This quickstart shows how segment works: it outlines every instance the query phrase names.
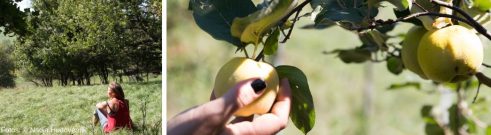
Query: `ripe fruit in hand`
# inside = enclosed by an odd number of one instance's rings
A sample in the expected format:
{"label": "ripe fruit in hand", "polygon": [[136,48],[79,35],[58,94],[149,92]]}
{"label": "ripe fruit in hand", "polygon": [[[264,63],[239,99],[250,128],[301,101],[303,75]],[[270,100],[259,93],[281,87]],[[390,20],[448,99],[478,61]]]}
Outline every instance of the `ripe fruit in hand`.
{"label": "ripe fruit in hand", "polygon": [[240,57],[236,57],[229,61],[224,65],[222,66],[217,75],[215,80],[214,91],[215,97],[219,97],[222,96],[235,86],[238,82],[249,79],[254,78],[259,78],[266,82],[266,87],[263,91],[261,95],[251,103],[240,109],[233,115],[240,116],[249,116],[253,114],[262,114],[267,113],[270,109],[272,105],[275,100],[279,87],[279,78],[277,73],[274,67],[268,63],[260,62],[255,61],[251,59]]}
{"label": "ripe fruit in hand", "polygon": [[470,77],[476,73],[483,61],[483,46],[478,36],[470,30],[462,26],[456,25],[451,26],[436,30],[429,30],[422,38],[418,50],[418,60],[421,68],[425,75],[430,79],[439,82],[456,82],[468,79]]}
{"label": "ripe fruit in hand", "polygon": [[418,47],[422,37],[427,31],[424,27],[417,26],[413,26],[408,32],[402,44],[402,48],[401,53],[403,63],[406,68],[411,71],[419,75],[422,79],[427,79],[426,75],[423,72],[418,61],[417,53],[418,51]]}

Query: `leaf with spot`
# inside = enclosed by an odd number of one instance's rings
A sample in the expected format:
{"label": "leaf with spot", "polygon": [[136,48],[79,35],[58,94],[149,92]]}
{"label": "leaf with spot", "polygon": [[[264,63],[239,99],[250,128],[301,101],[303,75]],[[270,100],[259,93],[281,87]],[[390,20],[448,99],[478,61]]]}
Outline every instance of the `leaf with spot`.
{"label": "leaf with spot", "polygon": [[290,118],[296,127],[300,130],[306,135],[313,127],[315,123],[315,110],[312,96],[309,87],[307,79],[304,73],[299,69],[295,67],[286,65],[276,66],[276,70],[278,73],[280,78],[288,78],[289,83],[292,91],[291,90],[292,100],[291,105]]}

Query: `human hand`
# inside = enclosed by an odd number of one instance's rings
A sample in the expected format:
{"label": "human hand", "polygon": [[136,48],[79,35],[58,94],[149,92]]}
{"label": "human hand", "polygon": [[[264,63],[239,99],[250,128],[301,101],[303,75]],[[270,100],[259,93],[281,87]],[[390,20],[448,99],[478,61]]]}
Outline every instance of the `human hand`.
{"label": "human hand", "polygon": [[212,93],[211,101],[202,105],[191,108],[186,111],[179,114],[170,120],[168,122],[168,134],[273,134],[278,132],[286,126],[288,120],[288,116],[290,111],[291,93],[290,87],[287,79],[283,79],[280,84],[281,84],[276,98],[276,102],[273,105],[270,113],[264,114],[252,120],[252,117],[247,118],[239,117],[235,118],[231,123],[226,125],[226,123],[232,116],[234,112],[252,102],[262,94],[263,92],[255,93],[250,84],[258,78],[252,78],[239,83],[222,97],[215,98]]}

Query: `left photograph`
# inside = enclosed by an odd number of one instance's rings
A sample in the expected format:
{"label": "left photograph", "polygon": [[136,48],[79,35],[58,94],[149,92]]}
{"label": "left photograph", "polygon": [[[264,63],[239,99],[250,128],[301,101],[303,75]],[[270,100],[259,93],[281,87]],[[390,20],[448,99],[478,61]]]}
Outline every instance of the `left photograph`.
{"label": "left photograph", "polygon": [[155,134],[162,134],[162,7],[162,0],[103,1],[95,0],[0,0],[0,134]]}

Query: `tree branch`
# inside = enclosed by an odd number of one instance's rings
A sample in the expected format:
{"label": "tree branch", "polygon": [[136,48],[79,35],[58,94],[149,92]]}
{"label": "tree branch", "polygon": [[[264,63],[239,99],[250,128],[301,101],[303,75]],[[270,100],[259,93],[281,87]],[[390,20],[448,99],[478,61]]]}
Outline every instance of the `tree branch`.
{"label": "tree branch", "polygon": [[378,20],[365,27],[363,27],[352,29],[353,30],[362,31],[368,29],[373,29],[380,26],[384,25],[388,25],[396,23],[402,21],[407,21],[407,20],[422,16],[434,16],[451,18],[468,24],[471,25],[470,22],[465,19],[461,18],[457,16],[447,14],[443,14],[434,12],[420,12],[418,13],[412,14],[408,16],[404,17],[397,18],[396,20],[388,19],[390,20]]}
{"label": "tree branch", "polygon": [[297,20],[298,16],[302,9],[301,9],[297,11],[293,21],[292,25],[284,39],[279,43],[285,43],[290,37],[293,30],[295,24]]}
{"label": "tree branch", "polygon": [[471,16],[461,9],[457,7],[452,5],[451,3],[447,3],[439,0],[429,0],[432,2],[436,4],[437,5],[449,8],[457,12],[463,16],[466,20],[469,20],[466,23],[472,26],[476,29],[476,31],[482,34],[490,40],[491,40],[491,35],[484,27],[471,17]]}
{"label": "tree branch", "polygon": [[[289,39],[292,32],[295,24],[299,15],[299,14],[303,8],[304,7],[312,1],[313,0],[306,0],[300,4],[296,7],[290,12],[285,16],[282,18],[279,24],[279,25],[283,25],[288,19],[289,18],[295,13],[296,13],[294,20],[291,27],[289,31],[285,37],[280,43],[284,43]],[[264,47],[255,59],[257,61],[261,60],[264,56]],[[283,30],[282,33],[284,33]]]}
{"label": "tree branch", "polygon": [[491,78],[488,77],[483,74],[484,73],[479,72],[476,74],[475,75],[478,80],[480,84],[481,83],[489,87],[491,87]]}

